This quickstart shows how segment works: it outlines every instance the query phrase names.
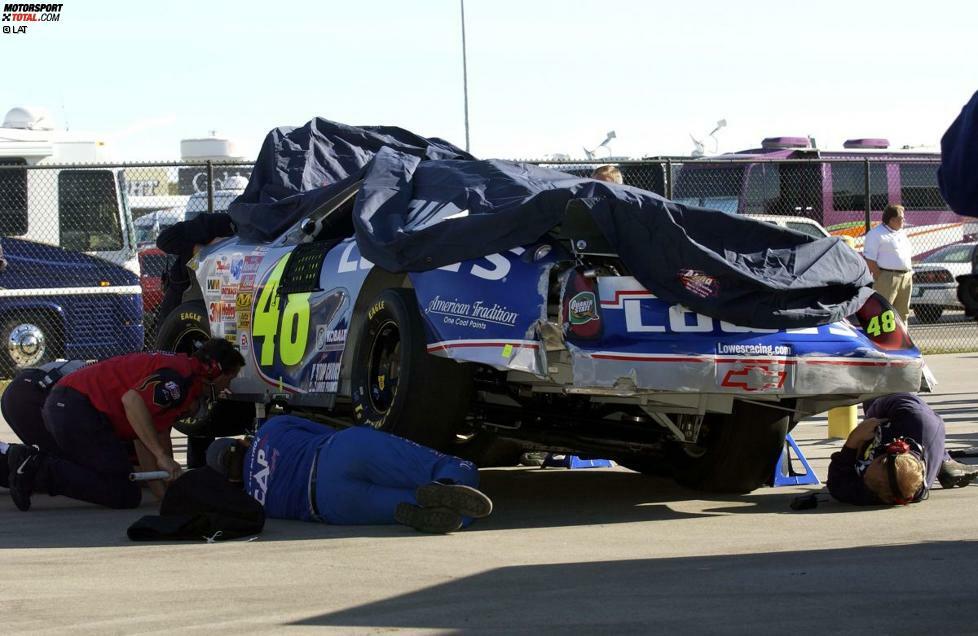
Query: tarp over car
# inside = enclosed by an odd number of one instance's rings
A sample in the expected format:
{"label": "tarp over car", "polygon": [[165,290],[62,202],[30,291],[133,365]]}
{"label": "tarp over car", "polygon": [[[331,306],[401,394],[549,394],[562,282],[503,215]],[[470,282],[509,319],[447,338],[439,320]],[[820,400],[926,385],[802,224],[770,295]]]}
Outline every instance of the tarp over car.
{"label": "tarp over car", "polygon": [[536,242],[564,220],[569,202],[579,200],[636,280],[662,299],[724,321],[757,328],[794,328],[825,324],[853,314],[871,294],[871,277],[861,256],[836,238],[817,239],[758,221],[672,202],[648,191],[573,176],[537,166],[498,160],[477,160],[444,141],[423,138],[401,129],[387,127],[355,128],[316,118],[303,127],[274,129],[266,139],[247,189],[229,210],[244,237],[269,240],[355,180],[364,180],[352,214],[360,254],[384,269],[395,272],[423,271]]}

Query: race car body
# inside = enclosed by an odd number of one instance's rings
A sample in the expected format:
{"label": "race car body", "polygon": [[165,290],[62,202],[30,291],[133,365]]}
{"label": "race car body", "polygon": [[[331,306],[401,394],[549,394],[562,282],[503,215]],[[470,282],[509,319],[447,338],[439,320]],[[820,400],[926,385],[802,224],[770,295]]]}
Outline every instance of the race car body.
{"label": "race car body", "polygon": [[[686,484],[711,490],[751,490],[767,478],[790,426],[801,417],[882,394],[918,390],[928,385],[926,368],[898,315],[877,295],[858,312],[858,324],[844,320],[818,326],[789,329],[745,327],[691,311],[681,304],[664,302],[642,286],[594,232],[570,223],[527,245],[420,272],[391,273],[363,258],[348,221],[359,187],[357,183],[268,243],[234,237],[203,250],[194,264],[202,296],[178,309],[160,331],[168,348],[186,347],[186,338],[222,336],[238,345],[248,364],[232,387],[236,399],[325,413],[381,428],[458,454],[496,439],[519,440],[519,448],[543,448],[612,456],[633,467],[667,466]],[[684,284],[697,293],[710,295],[715,279],[691,269]],[[737,460],[730,466],[716,454]]]}

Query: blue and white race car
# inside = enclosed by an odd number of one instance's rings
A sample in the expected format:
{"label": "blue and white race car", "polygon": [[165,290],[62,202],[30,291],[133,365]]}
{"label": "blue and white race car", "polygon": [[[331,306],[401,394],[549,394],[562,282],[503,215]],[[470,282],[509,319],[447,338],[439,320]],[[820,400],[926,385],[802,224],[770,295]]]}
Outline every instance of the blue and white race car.
{"label": "blue and white race car", "polygon": [[[790,428],[802,417],[883,394],[927,388],[929,374],[901,319],[881,297],[873,295],[858,313],[859,324],[845,320],[816,327],[786,330],[739,327],[659,300],[632,277],[606,243],[584,223],[556,228],[534,243],[427,271],[392,274],[361,257],[350,216],[361,184],[357,182],[269,243],[232,237],[202,250],[194,262],[200,290],[167,318],[159,333],[163,347],[187,351],[205,335],[223,337],[238,345],[248,364],[233,386],[234,399],[321,414],[330,421],[373,426],[446,451],[492,463],[531,448],[613,458],[640,471],[672,474],[684,485],[711,491],[749,492],[769,479]],[[691,269],[684,284],[690,289],[709,288],[712,280]]]}

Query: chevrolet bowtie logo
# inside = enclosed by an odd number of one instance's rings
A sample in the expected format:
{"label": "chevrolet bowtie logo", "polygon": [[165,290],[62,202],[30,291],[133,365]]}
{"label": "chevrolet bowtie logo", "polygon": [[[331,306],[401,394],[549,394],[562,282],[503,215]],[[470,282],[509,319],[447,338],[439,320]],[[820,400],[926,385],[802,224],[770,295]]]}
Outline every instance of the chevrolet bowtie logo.
{"label": "chevrolet bowtie logo", "polygon": [[765,365],[758,365],[735,370],[731,369],[725,374],[720,386],[731,388],[739,388],[750,391],[778,389],[782,388],[787,375],[785,370],[772,369]]}

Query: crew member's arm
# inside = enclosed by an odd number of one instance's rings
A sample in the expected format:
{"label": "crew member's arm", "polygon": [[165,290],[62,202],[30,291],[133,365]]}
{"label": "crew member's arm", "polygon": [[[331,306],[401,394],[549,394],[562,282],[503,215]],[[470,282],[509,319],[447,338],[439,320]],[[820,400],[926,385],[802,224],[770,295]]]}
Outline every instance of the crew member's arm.
{"label": "crew member's arm", "polygon": [[160,442],[153,424],[152,417],[142,397],[137,391],[130,389],[122,396],[122,402],[129,422],[137,436],[155,460],[157,468],[171,473],[168,482],[179,476],[181,469],[178,463],[169,455],[164,447]]}
{"label": "crew member's arm", "polygon": [[856,469],[860,449],[875,436],[876,427],[880,424],[880,420],[873,418],[867,418],[850,433],[842,449],[831,456],[827,481],[827,487],[832,497],[839,501],[856,505],[878,505],[882,502],[866,487],[861,476]]}
{"label": "crew member's arm", "polygon": [[[138,463],[137,469],[144,472],[155,471],[157,467],[155,459],[142,442],[137,439],[134,443],[134,448],[136,452]],[[149,480],[146,484],[157,500],[162,500],[165,493],[165,484],[160,480]]]}

